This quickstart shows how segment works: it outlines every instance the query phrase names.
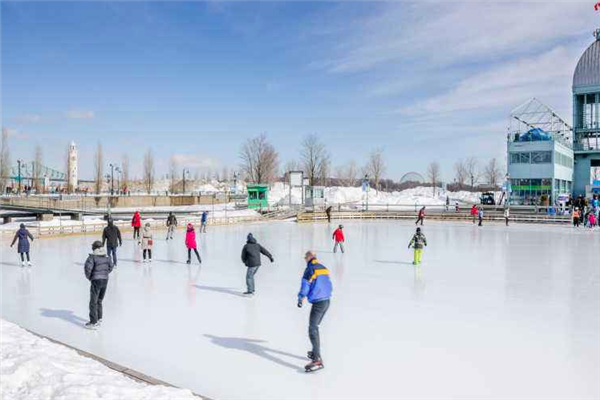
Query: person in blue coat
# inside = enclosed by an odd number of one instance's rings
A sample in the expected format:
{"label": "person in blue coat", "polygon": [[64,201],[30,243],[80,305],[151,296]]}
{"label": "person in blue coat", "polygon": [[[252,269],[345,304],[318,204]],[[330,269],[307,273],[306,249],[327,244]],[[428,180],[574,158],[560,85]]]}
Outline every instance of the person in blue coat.
{"label": "person in blue coat", "polygon": [[201,222],[200,233],[206,233],[207,221],[208,215],[208,211],[204,211],[201,216]]}
{"label": "person in blue coat", "polygon": [[12,248],[18,239],[18,245],[17,250],[20,255],[21,259],[21,265],[25,267],[25,255],[26,257],[28,266],[32,266],[30,258],[30,245],[29,238],[32,242],[34,239],[33,235],[28,231],[23,223],[20,223],[20,229],[16,233],[12,242],[11,245]]}
{"label": "person in blue coat", "polygon": [[332,293],[332,285],[329,274],[329,270],[317,260],[316,255],[309,250],[305,255],[305,259],[307,266],[302,277],[297,306],[301,309],[305,297],[312,304],[309,321],[309,336],[312,346],[312,351],[308,351],[308,357],[312,361],[305,368],[306,372],[311,372],[320,369],[324,367],[321,356],[319,327],[330,305],[330,300]]}

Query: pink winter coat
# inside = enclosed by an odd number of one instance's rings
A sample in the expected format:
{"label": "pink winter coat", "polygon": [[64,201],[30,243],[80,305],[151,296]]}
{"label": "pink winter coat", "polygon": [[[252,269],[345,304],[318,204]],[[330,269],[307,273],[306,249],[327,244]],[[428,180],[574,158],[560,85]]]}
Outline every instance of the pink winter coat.
{"label": "pink winter coat", "polygon": [[197,249],[196,238],[195,230],[192,225],[188,225],[186,234],[185,243],[187,248],[192,249]]}

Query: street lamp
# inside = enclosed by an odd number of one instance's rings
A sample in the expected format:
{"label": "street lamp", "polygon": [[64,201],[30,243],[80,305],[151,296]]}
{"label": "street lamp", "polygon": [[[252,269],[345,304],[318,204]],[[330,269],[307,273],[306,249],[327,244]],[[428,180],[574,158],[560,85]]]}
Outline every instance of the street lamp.
{"label": "street lamp", "polygon": [[115,166],[111,163],[109,165],[111,169],[110,179],[111,191],[111,196],[114,195],[114,170]]}
{"label": "street lamp", "polygon": [[511,191],[510,176],[508,172],[505,176],[506,194],[506,204],[509,205],[510,205],[510,195]]}
{"label": "street lamp", "polygon": [[366,211],[368,211],[369,192],[369,178],[368,174],[365,174],[363,181],[363,191],[367,192],[366,193]]}
{"label": "street lamp", "polygon": [[117,186],[118,188],[117,192],[120,193],[121,187],[122,170],[121,170],[119,166],[115,167],[115,171],[119,174],[118,179]]}

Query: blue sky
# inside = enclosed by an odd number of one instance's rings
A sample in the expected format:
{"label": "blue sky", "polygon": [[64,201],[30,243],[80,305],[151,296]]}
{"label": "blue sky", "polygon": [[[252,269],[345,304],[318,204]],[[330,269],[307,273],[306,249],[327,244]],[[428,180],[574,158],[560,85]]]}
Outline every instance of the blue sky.
{"label": "blue sky", "polygon": [[508,112],[534,95],[571,121],[571,77],[578,58],[593,39],[591,33],[600,23],[600,13],[593,14],[593,1],[545,2],[274,2],[42,2],[3,1],[0,6],[2,126],[9,129],[14,158],[32,159],[34,144],[44,145],[45,164],[62,170],[66,145],[74,139],[81,151],[80,169],[84,177],[91,177],[94,148],[99,140],[104,144],[106,162],[119,162],[123,153],[130,155],[133,172],[140,173],[143,153],[149,146],[156,154],[159,173],[165,173],[171,154],[191,168],[237,166],[239,145],[248,138],[265,132],[279,152],[282,163],[298,158],[299,144],[305,134],[317,133],[329,147],[335,167],[354,159],[361,165],[372,148],[384,146],[388,167],[387,177],[397,180],[408,171],[424,172],[429,161],[440,161],[444,178],[453,179],[452,165],[457,159],[477,155],[483,163],[492,156],[503,160]]}

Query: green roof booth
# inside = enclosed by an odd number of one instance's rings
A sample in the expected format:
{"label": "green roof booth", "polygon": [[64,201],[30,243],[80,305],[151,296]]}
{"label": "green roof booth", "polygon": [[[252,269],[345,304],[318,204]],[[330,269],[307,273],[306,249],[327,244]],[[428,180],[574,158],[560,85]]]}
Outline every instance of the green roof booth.
{"label": "green roof booth", "polygon": [[247,184],[248,202],[248,208],[253,209],[267,209],[269,205],[268,200],[269,188],[269,184]]}

